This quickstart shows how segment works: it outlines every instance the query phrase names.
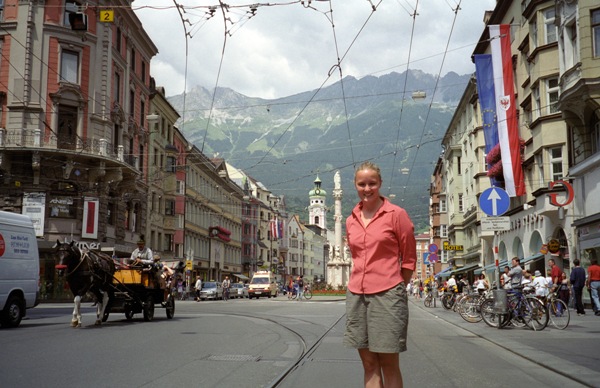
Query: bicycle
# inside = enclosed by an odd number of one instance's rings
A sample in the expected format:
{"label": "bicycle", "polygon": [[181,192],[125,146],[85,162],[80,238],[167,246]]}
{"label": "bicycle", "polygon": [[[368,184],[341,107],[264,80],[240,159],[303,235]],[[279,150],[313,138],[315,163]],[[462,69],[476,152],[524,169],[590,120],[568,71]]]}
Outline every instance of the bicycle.
{"label": "bicycle", "polygon": [[523,293],[523,287],[520,287],[507,290],[507,297],[508,313],[497,313],[494,308],[495,301],[491,298],[486,299],[481,306],[481,316],[485,323],[492,327],[496,327],[503,328],[510,324],[517,327],[522,327],[527,326],[536,331],[542,330],[547,326],[549,317],[545,306],[539,299],[534,296]]}
{"label": "bicycle", "polygon": [[230,296],[230,288],[223,288],[222,298],[224,301],[228,301]]}
{"label": "bicycle", "polygon": [[483,302],[487,299],[491,297],[491,291],[487,291],[481,294],[477,292],[473,292],[466,295],[458,302],[457,311],[464,320],[470,323],[475,323],[480,322],[483,318],[481,312],[481,306]]}
{"label": "bicycle", "polygon": [[[310,300],[312,297],[313,296],[309,286],[305,285],[304,288],[303,295],[305,299]],[[292,291],[292,299],[296,299],[298,295],[297,291],[298,290],[294,287]]]}
{"label": "bicycle", "polygon": [[433,293],[433,289],[427,289],[426,293],[426,297],[424,299],[424,306],[428,308],[435,307],[434,297]]}
{"label": "bicycle", "polygon": [[558,297],[557,291],[552,291],[546,298],[545,303],[549,320],[556,329],[562,330],[566,328],[569,324],[570,320],[570,312],[566,303]]}

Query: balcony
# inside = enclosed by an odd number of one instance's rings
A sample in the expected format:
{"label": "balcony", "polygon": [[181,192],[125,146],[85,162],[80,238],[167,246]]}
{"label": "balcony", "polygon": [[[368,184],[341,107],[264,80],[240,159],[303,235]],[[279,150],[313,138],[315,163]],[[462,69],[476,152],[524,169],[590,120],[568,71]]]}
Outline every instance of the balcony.
{"label": "balcony", "polygon": [[42,130],[36,129],[8,130],[4,128],[0,128],[0,149],[7,150],[19,150],[30,149],[56,151],[60,150],[66,153],[73,153],[78,155],[82,155],[102,157],[127,164],[136,169],[139,169],[139,157],[135,156],[126,156],[124,146],[110,144],[107,139],[97,138],[84,138],[77,136],[64,136],[53,134],[46,136],[42,136]]}

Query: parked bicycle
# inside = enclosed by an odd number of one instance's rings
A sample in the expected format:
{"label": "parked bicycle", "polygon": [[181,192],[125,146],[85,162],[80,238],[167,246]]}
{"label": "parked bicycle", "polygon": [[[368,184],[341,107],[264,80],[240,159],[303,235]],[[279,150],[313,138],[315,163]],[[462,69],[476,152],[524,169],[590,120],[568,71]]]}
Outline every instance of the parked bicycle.
{"label": "parked bicycle", "polygon": [[546,307],[539,299],[532,295],[528,295],[523,292],[523,286],[507,290],[507,301],[508,313],[503,313],[497,312],[494,308],[495,300],[490,298],[486,299],[481,305],[481,316],[485,323],[492,327],[498,327],[503,328],[510,324],[517,327],[522,327],[527,326],[536,331],[542,330],[547,326],[549,318]]}
{"label": "parked bicycle", "polygon": [[557,291],[553,291],[546,298],[545,305],[547,310],[548,318],[551,324],[556,328],[560,330],[564,329],[569,325],[570,319],[570,313],[567,304],[563,300],[559,299]]}

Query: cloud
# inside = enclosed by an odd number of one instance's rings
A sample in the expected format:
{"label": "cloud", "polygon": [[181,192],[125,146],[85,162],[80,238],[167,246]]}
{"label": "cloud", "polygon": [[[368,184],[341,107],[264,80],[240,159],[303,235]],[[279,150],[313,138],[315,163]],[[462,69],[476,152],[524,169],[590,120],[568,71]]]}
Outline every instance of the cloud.
{"label": "cloud", "polygon": [[[433,0],[420,3],[414,18],[415,0],[383,0],[374,13],[370,4],[379,4],[376,0],[346,0],[290,2],[272,2],[267,6],[259,6],[252,17],[250,2],[228,0],[229,7],[225,13],[218,7],[210,19],[208,6],[220,4],[216,1],[179,0],[189,36],[187,40],[180,15],[172,0],[136,0],[132,6],[160,53],[151,61],[151,73],[159,86],[164,86],[168,95],[182,94],[185,83],[188,90],[196,86],[201,86],[211,89],[216,85],[231,88],[250,97],[277,98],[317,88],[323,84],[330,84],[339,80],[338,61],[339,56],[343,75],[359,77],[405,71],[410,58],[410,68],[437,75],[444,59],[441,75],[451,71],[463,74],[475,71],[470,57],[484,27],[483,16],[485,10],[494,8],[496,0],[462,0],[455,19],[456,0]],[[448,41],[452,29],[452,38]]]}

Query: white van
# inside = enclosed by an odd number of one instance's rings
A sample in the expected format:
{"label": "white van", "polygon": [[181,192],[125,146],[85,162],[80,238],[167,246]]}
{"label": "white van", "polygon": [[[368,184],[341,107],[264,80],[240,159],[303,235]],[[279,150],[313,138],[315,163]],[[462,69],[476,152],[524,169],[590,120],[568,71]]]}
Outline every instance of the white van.
{"label": "white van", "polygon": [[0,324],[4,327],[17,327],[25,315],[25,309],[35,307],[39,302],[39,270],[40,266],[38,246],[32,220],[27,216],[9,212],[0,211]]}
{"label": "white van", "polygon": [[277,287],[276,280],[274,274],[270,271],[259,271],[254,274],[251,280],[249,285],[248,294],[249,299],[262,297],[277,297]]}

